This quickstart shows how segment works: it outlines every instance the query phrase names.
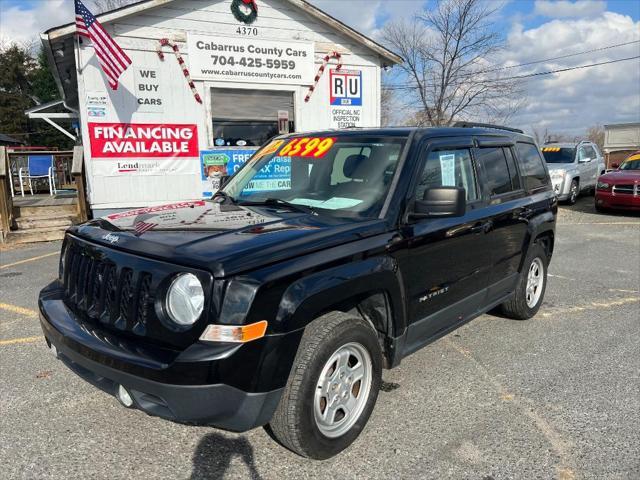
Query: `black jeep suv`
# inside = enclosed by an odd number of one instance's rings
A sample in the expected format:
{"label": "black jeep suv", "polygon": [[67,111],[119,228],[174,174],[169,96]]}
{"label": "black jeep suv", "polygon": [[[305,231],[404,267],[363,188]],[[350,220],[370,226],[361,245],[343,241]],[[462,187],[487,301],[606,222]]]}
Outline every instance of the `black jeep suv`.
{"label": "black jeep suv", "polygon": [[117,397],[123,405],[175,421],[243,431],[265,424],[273,437],[298,454],[318,459],[328,458],[350,445],[363,429],[373,409],[381,382],[381,369],[398,366],[402,358],[478,316],[498,306],[507,317],[524,320],[536,315],[544,296],[548,263],[553,251],[557,206],[546,167],[534,140],[513,129],[470,125],[453,128],[413,128],[330,131],[278,137],[258,151],[211,199],[140,209],[106,216],[69,229],[63,245],[58,279],[42,290],[38,301],[45,338],[55,355],[80,376]]}

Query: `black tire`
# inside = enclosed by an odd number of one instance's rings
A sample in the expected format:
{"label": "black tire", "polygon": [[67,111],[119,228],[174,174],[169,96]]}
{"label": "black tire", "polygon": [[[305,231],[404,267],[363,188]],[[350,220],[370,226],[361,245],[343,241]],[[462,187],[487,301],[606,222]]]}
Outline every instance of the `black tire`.
{"label": "black tire", "polygon": [[[520,320],[526,320],[535,316],[543,302],[547,284],[547,275],[548,259],[545,248],[538,243],[534,243],[530,248],[524,263],[516,289],[511,299],[501,305],[501,310],[503,314],[509,318]],[[536,258],[540,259],[543,269],[541,292],[536,304],[531,307],[527,304],[527,281],[530,268]]]}
{"label": "black tire", "polygon": [[569,196],[566,201],[566,204],[570,205],[574,205],[575,204],[580,193],[580,189],[579,182],[577,179],[573,179],[571,183],[570,189]]}
{"label": "black tire", "polygon": [[[354,318],[340,312],[332,312],[311,322],[306,328],[300,343],[293,367],[280,402],[267,430],[277,441],[290,450],[304,457],[322,460],[332,457],[346,448],[355,441],[365,426],[374,407],[381,383],[382,355],[376,332],[370,325],[360,318]],[[335,438],[330,438],[324,435],[319,428],[314,415],[315,393],[321,373],[333,354],[345,345],[355,343],[363,346],[370,355],[372,370],[371,385],[363,408],[356,422],[342,435]]]}
{"label": "black tire", "polygon": [[608,213],[608,209],[607,209],[596,204],[595,207],[596,212],[601,213],[599,214],[604,214]]}

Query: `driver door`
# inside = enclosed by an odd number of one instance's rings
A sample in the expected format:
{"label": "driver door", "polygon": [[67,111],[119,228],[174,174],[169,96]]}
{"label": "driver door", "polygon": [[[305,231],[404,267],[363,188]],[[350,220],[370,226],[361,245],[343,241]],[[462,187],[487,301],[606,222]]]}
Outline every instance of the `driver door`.
{"label": "driver door", "polygon": [[432,218],[406,222],[403,228],[406,248],[399,262],[405,287],[409,325],[405,349],[405,354],[415,351],[432,338],[444,332],[473,314],[483,305],[492,261],[492,253],[489,235],[490,226],[481,189],[478,183],[477,170],[472,154],[473,145],[470,138],[433,142],[420,153],[418,169],[412,190],[412,198],[422,198],[426,189],[444,186],[453,186],[465,188],[467,200],[466,213],[463,217]]}

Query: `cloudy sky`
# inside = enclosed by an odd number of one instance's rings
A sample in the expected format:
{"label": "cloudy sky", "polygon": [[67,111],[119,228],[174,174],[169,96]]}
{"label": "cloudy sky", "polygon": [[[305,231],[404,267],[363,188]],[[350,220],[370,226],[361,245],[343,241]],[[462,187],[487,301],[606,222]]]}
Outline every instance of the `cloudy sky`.
{"label": "cloudy sky", "polygon": [[[494,22],[494,28],[505,36],[507,48],[500,61],[507,65],[515,65],[640,40],[640,0],[486,0],[503,5]],[[526,103],[511,122],[528,130],[533,127],[577,135],[592,125],[621,122],[640,121],[640,59],[533,78],[526,82]],[[37,33],[50,27],[71,21],[73,17],[73,2],[69,0],[0,0],[0,37],[4,40],[10,39],[24,41],[35,38]],[[316,5],[347,24],[374,38],[379,38],[380,31],[386,22],[403,17],[408,18],[433,4],[433,0],[310,0]],[[540,63],[535,65],[509,70],[519,75],[602,62],[640,55],[640,42],[631,45]]]}

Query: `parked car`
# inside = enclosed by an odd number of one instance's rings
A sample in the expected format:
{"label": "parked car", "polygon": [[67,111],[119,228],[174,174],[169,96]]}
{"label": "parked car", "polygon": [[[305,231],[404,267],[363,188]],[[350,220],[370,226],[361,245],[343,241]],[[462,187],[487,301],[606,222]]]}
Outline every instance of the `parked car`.
{"label": "parked car", "polygon": [[599,177],[595,197],[595,207],[597,211],[603,212],[609,209],[634,210],[640,211],[640,151],[638,151],[628,157],[619,165],[612,165],[616,169],[605,174]]}
{"label": "parked car", "polygon": [[587,141],[576,143],[550,143],[543,146],[542,151],[550,173],[554,191],[560,201],[573,205],[582,191],[594,191],[598,176],[605,172],[605,161],[597,145]]}
{"label": "parked car", "polygon": [[[528,320],[538,312],[545,294],[548,264],[553,253],[557,204],[546,167],[535,141],[516,130],[466,126],[458,128],[412,128],[333,131],[280,136],[261,149],[209,200],[182,203],[112,214],[69,229],[62,247],[59,277],[39,293],[39,309],[46,342],[59,359],[88,381],[115,395],[123,405],[175,421],[241,431],[264,425],[279,442],[300,455],[321,460],[333,456],[351,444],[362,431],[374,407],[381,383],[381,370],[398,366],[403,358],[496,306],[509,318]],[[289,173],[286,181],[263,183],[261,173],[277,168]]]}

